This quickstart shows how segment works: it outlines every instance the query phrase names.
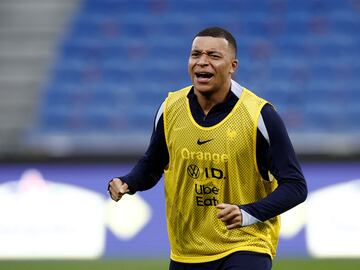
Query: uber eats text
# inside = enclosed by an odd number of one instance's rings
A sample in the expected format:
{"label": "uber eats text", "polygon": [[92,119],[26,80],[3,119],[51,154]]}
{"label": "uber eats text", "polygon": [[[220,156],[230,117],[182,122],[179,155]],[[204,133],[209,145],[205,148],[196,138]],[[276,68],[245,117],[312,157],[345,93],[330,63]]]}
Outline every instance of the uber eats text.
{"label": "uber eats text", "polygon": [[[224,181],[227,177],[226,173],[220,168],[227,163],[229,158],[227,154],[213,153],[209,152],[195,151],[191,151],[184,147],[181,151],[181,157],[186,160],[194,160],[193,164],[188,165],[186,169],[187,173],[192,179],[197,180],[194,184],[195,200],[195,204],[200,207],[215,206],[220,203],[218,198],[220,197],[221,190],[216,183],[221,183],[218,181]],[[209,161],[210,166],[200,168],[199,162],[195,161]],[[203,184],[198,182],[203,180],[212,180],[217,182]]]}

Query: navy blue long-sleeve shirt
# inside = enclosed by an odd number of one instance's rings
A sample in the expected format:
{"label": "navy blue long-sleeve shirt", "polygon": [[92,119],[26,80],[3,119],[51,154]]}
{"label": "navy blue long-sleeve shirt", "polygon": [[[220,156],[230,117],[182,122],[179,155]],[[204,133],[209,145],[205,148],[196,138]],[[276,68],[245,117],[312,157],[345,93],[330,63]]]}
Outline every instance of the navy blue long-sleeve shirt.
{"label": "navy blue long-sleeve shirt", "polygon": [[[261,130],[258,126],[256,149],[257,165],[263,179],[269,180],[268,171],[278,180],[278,186],[275,191],[265,198],[256,202],[239,206],[249,214],[261,221],[274,217],[286,211],[304,201],[307,195],[307,185],[287,132],[282,120],[271,104],[267,104],[262,108],[261,115],[265,126]],[[130,192],[133,193],[149,189],[155,185],[160,179],[169,161],[169,155],[165,139],[162,108],[160,108],[155,119],[154,128],[148,149],[129,174],[119,177],[128,184]],[[231,111],[239,98],[230,90],[225,102],[215,105],[205,117],[192,88],[188,95],[191,112],[194,119],[198,124],[204,127],[210,127],[222,121]]]}

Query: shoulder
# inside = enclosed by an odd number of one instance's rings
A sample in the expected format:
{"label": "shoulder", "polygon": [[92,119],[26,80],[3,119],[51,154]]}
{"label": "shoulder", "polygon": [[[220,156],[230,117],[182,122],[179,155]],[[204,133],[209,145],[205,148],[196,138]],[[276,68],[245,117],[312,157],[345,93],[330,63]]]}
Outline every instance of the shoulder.
{"label": "shoulder", "polygon": [[192,86],[189,86],[173,92],[169,92],[165,100],[164,107],[163,107],[165,115],[169,112],[173,111],[177,111],[183,104],[187,102],[188,98],[189,97],[187,97],[192,88]]}
{"label": "shoulder", "polygon": [[268,103],[264,105],[261,111],[261,115],[266,126],[269,130],[272,126],[273,128],[277,127],[285,125],[284,124],[281,118],[281,117],[272,104]]}
{"label": "shoulder", "polygon": [[166,100],[162,102],[157,111],[156,114],[154,122],[154,129],[155,131],[157,127],[159,122],[163,115],[165,103]]}
{"label": "shoulder", "polygon": [[278,126],[279,125],[274,122],[282,121],[280,117],[273,106],[269,103],[266,103],[262,108],[261,113],[258,120],[258,129],[266,140],[269,145],[270,145],[270,137],[269,132],[270,132],[274,129],[274,125]]}
{"label": "shoulder", "polygon": [[184,97],[186,97],[191,89],[192,89],[192,86],[189,86],[185,87],[181,89],[175,91],[169,92],[167,97],[165,101],[171,99],[178,99]]}
{"label": "shoulder", "polygon": [[155,130],[158,124],[160,120],[161,122],[164,112],[169,105],[169,104],[174,103],[176,103],[180,98],[185,97],[186,97],[190,90],[191,90],[192,86],[188,86],[183,88],[182,89],[171,92],[168,92],[168,94],[164,101],[162,102],[157,111],[154,123],[154,126]]}
{"label": "shoulder", "polygon": [[267,104],[269,105],[264,106],[261,112],[262,117],[264,122],[264,124],[269,135],[269,139],[272,145],[282,145],[290,143],[286,127],[280,115],[279,114],[271,104]]}

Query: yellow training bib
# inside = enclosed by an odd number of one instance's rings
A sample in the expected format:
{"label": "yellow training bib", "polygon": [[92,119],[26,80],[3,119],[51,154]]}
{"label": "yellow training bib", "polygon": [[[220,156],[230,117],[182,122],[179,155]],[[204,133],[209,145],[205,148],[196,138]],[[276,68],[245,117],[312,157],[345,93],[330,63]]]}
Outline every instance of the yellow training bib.
{"label": "yellow training bib", "polygon": [[187,96],[191,88],[190,86],[179,91],[169,94],[165,102],[164,115],[164,124],[165,136],[170,158],[168,168],[165,172],[165,186],[167,221],[168,231],[171,248],[171,260],[189,263],[205,262],[219,259],[237,251],[243,250],[264,253],[274,256],[278,240],[279,228],[279,217],[245,227],[229,230],[224,225],[216,216],[219,211],[215,206],[220,203],[226,203],[242,205],[257,201],[265,197],[275,189],[276,181],[266,181],[262,179],[257,167],[256,156],[256,139],[258,119],[262,108],[267,102],[244,88],[238,102],[226,118],[214,126],[210,127],[200,127],[192,117]]}

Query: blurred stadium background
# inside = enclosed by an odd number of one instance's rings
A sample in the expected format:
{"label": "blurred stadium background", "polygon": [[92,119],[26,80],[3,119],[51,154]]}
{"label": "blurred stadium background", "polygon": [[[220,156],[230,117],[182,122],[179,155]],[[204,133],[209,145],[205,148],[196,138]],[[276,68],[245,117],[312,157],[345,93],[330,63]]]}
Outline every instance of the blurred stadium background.
{"label": "blurred stadium background", "polygon": [[[218,25],[226,28],[234,34],[238,42],[240,67],[235,78],[243,85],[272,102],[283,118],[304,169],[311,194],[307,203],[284,219],[285,228],[279,247],[279,258],[273,269],[310,269],[313,261],[327,269],[360,269],[360,217],[352,212],[360,197],[360,0],[316,0],[312,1],[288,0],[197,0],[0,0],[0,216],[0,269],[29,269],[29,264],[17,260],[47,260],[29,263],[36,269],[70,269],[71,262],[58,261],[82,259],[86,261],[74,263],[73,269],[166,269],[168,251],[161,183],[151,191],[137,195],[122,207],[110,203],[106,196],[106,180],[126,172],[146,148],[151,134],[155,112],[168,92],[190,84],[187,73],[187,59],[193,35],[204,27]],[[52,202],[54,197],[66,204]],[[139,264],[139,258],[151,259]],[[339,220],[340,211],[346,218]],[[86,259],[101,259],[87,263]],[[53,212],[62,213],[60,219]],[[329,222],[333,225],[326,231]]]}

